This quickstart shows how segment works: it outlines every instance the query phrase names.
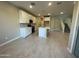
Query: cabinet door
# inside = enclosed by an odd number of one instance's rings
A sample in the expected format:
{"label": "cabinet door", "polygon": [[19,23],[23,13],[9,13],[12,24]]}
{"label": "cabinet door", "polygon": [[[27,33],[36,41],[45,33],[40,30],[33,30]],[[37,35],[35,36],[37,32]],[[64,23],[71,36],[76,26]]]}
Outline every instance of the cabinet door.
{"label": "cabinet door", "polygon": [[44,21],[50,21],[50,17],[45,17]]}
{"label": "cabinet door", "polygon": [[32,19],[35,24],[36,20],[35,17],[21,10],[19,12],[19,17],[20,23],[29,23],[29,20]]}
{"label": "cabinet door", "polygon": [[29,14],[23,11],[19,11],[19,15],[20,23],[29,23]]}
{"label": "cabinet door", "polygon": [[47,29],[45,28],[39,27],[39,37],[46,38],[47,38]]}

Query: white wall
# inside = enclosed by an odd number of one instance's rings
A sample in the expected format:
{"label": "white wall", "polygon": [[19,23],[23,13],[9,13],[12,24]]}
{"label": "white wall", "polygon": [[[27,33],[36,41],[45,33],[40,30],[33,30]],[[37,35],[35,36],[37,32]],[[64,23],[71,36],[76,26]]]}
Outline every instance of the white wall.
{"label": "white wall", "polygon": [[58,16],[54,17],[52,17],[50,23],[51,30],[54,30],[61,31],[61,22]]}
{"label": "white wall", "polygon": [[19,19],[18,14],[18,9],[15,7],[6,2],[0,2],[0,44],[1,44],[16,37],[19,36],[20,32],[19,34],[19,20],[18,17]]}
{"label": "white wall", "polygon": [[70,28],[71,28],[72,18],[68,17],[67,17],[64,22],[65,23],[67,23],[69,27]]}
{"label": "white wall", "polygon": [[72,18],[70,16],[66,15],[57,15],[59,16],[52,17],[51,20],[51,29],[55,29],[62,30],[64,33],[64,27],[65,29],[64,23],[67,23],[70,29],[71,27],[72,20],[71,22]]}

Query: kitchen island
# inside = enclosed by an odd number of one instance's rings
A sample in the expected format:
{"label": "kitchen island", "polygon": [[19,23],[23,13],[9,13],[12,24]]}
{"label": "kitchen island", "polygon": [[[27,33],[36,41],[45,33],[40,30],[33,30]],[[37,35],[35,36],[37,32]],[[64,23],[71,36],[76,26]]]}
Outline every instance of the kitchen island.
{"label": "kitchen island", "polygon": [[43,38],[47,38],[48,34],[48,33],[50,29],[49,27],[39,27],[39,32],[38,30],[39,34],[38,33],[39,37]]}

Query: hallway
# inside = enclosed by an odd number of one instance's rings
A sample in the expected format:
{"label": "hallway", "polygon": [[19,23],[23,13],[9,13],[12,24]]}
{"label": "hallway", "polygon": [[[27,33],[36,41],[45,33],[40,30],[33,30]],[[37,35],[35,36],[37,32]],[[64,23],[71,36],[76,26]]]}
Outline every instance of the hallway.
{"label": "hallway", "polygon": [[74,56],[69,53],[67,49],[68,37],[69,34],[68,33],[56,32],[49,32],[49,35],[47,39],[39,38],[37,35],[37,33],[35,33],[24,39],[21,38],[16,40],[15,41],[8,44],[4,46],[0,47],[0,57],[14,57],[18,58],[19,56],[19,58],[24,57],[24,58],[28,57],[32,58],[33,57],[37,58],[35,57],[44,58],[42,57],[47,58],[49,57],[50,59],[51,57],[56,58],[65,58],[63,57],[68,58],[73,58]]}

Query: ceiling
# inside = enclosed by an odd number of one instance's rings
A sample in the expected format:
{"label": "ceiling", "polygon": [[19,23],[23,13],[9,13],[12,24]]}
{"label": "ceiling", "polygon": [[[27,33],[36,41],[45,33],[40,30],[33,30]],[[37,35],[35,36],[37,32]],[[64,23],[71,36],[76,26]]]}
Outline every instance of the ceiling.
{"label": "ceiling", "polygon": [[[51,13],[53,15],[60,15],[60,12],[62,12],[67,15],[72,15],[73,11],[73,9],[74,3],[72,1],[9,1],[10,3],[16,5],[14,6],[20,7],[28,11],[37,16],[39,15],[37,14],[44,15],[48,15],[48,13]],[[36,4],[32,7],[34,8],[29,8],[29,6],[31,3],[35,3]],[[51,2],[53,4],[50,6],[48,6],[48,3]]]}

